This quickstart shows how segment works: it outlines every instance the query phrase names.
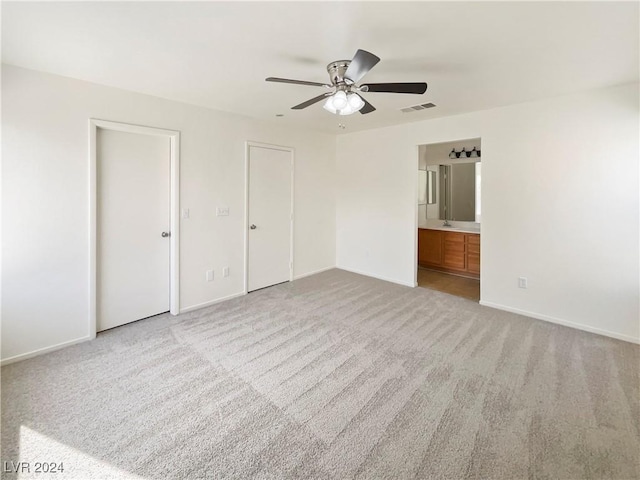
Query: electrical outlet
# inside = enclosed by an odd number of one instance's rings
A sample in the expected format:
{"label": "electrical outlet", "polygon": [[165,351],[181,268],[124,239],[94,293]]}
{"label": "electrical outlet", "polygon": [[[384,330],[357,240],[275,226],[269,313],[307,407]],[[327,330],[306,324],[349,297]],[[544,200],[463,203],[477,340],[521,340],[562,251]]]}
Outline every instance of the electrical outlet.
{"label": "electrical outlet", "polygon": [[526,277],[518,277],[518,287],[524,289],[528,288],[528,281]]}
{"label": "electrical outlet", "polygon": [[229,277],[229,267],[223,267],[223,277]]}
{"label": "electrical outlet", "polygon": [[213,281],[214,279],[214,271],[212,270],[207,270],[206,273],[206,281],[209,282]]}

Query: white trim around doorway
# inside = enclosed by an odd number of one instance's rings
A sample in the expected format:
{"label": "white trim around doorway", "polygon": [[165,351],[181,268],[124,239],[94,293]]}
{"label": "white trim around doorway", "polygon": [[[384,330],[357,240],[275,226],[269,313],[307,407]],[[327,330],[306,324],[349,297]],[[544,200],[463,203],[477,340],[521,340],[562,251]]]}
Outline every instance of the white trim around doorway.
{"label": "white trim around doorway", "polygon": [[[444,143],[463,142],[477,139],[481,144],[482,140],[482,135],[476,135],[465,138],[461,138],[452,140],[448,139],[426,141],[419,144],[415,144],[414,149],[415,168],[414,187],[414,216],[413,251],[414,255],[413,270],[414,287],[418,287],[418,233],[420,221],[419,220],[419,188],[418,184],[419,180],[420,158],[420,146],[426,146]],[[481,255],[480,266],[481,271],[479,279],[481,283],[483,266],[482,255],[482,247],[479,255]],[[482,296],[479,303],[483,304]],[[456,232],[456,229],[451,230]]]}
{"label": "white trim around doorway", "polygon": [[171,230],[170,245],[170,314],[175,315],[180,313],[179,302],[179,252],[180,226],[179,197],[180,132],[176,131],[96,119],[89,119],[89,265],[89,306],[88,319],[89,337],[92,339],[96,337],[97,330],[96,315],[97,263],[97,133],[98,128],[130,133],[168,137],[170,141],[170,225]]}
{"label": "white trim around doorway", "polygon": [[282,146],[250,141],[245,141],[245,201],[244,224],[245,228],[244,237],[244,278],[243,293],[248,294],[248,274],[249,266],[248,261],[249,239],[249,173],[250,147],[257,147],[283,151],[289,152],[291,157],[291,175],[290,179],[291,185],[291,201],[290,224],[290,256],[289,281],[294,280],[294,220],[295,204],[294,200],[295,186],[294,177],[295,169],[295,149],[291,147]]}

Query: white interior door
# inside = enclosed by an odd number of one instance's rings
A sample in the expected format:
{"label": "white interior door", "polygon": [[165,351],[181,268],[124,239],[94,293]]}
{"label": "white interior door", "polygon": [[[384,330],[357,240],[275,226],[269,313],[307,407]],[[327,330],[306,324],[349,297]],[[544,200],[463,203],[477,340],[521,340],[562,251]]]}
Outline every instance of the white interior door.
{"label": "white interior door", "polygon": [[124,132],[97,128],[97,281],[96,290],[97,330],[101,331],[167,311],[170,306],[170,239],[162,233],[169,233],[170,221],[170,141],[168,137]]}
{"label": "white interior door", "polygon": [[290,280],[291,266],[292,184],[292,152],[255,146],[249,146],[249,182],[248,217],[249,221],[248,248],[248,292]]}

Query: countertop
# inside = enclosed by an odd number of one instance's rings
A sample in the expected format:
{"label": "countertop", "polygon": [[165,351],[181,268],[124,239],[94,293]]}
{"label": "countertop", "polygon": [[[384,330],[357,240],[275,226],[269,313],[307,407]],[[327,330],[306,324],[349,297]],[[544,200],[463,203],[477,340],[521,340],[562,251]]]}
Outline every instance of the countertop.
{"label": "countertop", "polygon": [[425,229],[436,230],[456,232],[462,233],[481,234],[480,228],[472,227],[460,227],[452,226],[454,227],[436,226],[426,226],[422,225],[417,228],[421,229]]}

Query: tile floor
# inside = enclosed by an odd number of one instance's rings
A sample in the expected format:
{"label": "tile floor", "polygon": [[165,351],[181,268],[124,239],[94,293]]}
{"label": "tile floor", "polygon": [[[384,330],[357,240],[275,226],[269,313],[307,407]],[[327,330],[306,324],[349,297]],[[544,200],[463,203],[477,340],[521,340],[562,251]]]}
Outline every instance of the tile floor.
{"label": "tile floor", "polygon": [[472,300],[478,302],[480,298],[480,281],[476,279],[467,278],[426,269],[418,267],[418,286],[435,290],[447,293]]}

